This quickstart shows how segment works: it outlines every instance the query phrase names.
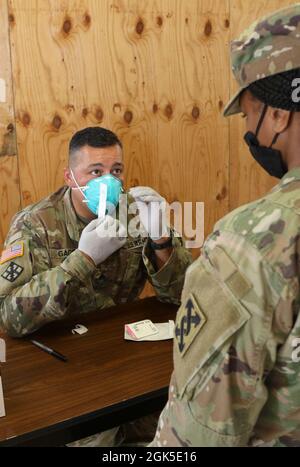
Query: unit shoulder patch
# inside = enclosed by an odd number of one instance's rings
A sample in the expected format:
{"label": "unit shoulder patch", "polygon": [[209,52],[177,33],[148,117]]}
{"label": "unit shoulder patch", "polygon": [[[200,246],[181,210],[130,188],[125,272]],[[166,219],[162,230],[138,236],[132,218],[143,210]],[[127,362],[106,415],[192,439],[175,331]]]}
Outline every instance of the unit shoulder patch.
{"label": "unit shoulder patch", "polygon": [[3,273],[2,273],[1,277],[12,283],[13,282],[21,275],[24,270],[25,269],[21,266],[13,262],[12,261]]}
{"label": "unit shoulder patch", "polygon": [[199,306],[193,294],[190,294],[180,309],[176,320],[175,337],[177,341],[179,353],[183,357],[189,348],[196,336],[205,324],[207,320],[205,315]]}

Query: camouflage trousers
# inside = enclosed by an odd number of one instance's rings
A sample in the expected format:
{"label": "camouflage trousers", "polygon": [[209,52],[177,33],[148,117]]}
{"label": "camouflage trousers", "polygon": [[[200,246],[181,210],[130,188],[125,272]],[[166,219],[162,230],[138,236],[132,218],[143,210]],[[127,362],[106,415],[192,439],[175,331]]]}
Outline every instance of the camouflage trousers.
{"label": "camouflage trousers", "polygon": [[140,418],[128,423],[119,426],[85,438],[79,440],[66,445],[69,447],[106,447],[129,446],[147,446],[153,439],[155,435],[160,413],[156,413],[145,417]]}

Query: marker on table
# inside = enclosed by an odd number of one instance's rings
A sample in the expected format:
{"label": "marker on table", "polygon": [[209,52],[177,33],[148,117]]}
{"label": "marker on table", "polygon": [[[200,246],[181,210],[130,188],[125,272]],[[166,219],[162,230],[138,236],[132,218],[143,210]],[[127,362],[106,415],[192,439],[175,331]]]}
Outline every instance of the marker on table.
{"label": "marker on table", "polygon": [[50,348],[39,342],[35,340],[30,340],[30,342],[44,351],[49,354],[52,355],[60,360],[65,362],[67,361],[67,357],[66,357],[53,349]]}

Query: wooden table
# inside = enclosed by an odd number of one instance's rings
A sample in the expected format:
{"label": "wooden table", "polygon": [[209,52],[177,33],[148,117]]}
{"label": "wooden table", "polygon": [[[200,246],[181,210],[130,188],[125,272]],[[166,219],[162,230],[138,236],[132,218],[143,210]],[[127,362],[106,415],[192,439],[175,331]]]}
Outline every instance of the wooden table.
{"label": "wooden table", "polygon": [[[153,297],[64,321],[49,324],[31,336],[68,357],[68,362],[63,362],[37,348],[27,339],[14,339],[4,336],[7,347],[7,361],[1,367],[6,413],[6,417],[0,418],[0,445],[18,445],[47,446],[62,445],[67,443],[162,409],[166,401],[168,386],[172,369],[172,341],[144,342],[124,341],[124,324],[148,318],[155,322],[164,322],[175,318],[177,306],[162,303]],[[88,327],[88,333],[84,335],[72,335],[71,330],[77,322]]]}

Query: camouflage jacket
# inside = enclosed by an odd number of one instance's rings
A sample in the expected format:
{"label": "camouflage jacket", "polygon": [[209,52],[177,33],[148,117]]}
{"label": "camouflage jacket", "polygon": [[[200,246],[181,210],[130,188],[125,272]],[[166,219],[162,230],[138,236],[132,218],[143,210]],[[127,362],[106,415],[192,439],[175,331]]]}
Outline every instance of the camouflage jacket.
{"label": "camouflage jacket", "polygon": [[150,248],[146,239],[128,237],[126,244],[96,268],[77,248],[80,235],[86,224],[76,216],[70,197],[70,190],[64,187],[44,200],[23,210],[14,217],[7,237],[0,267],[0,324],[11,336],[20,337],[32,332],[48,322],[65,318],[76,313],[84,313],[109,307],[137,299],[148,278],[151,282],[159,299],[179,304],[186,268],[191,262],[191,257],[179,238],[173,238],[174,251],[168,261],[160,271],[155,270],[150,260],[151,256]]}
{"label": "camouflage jacket", "polygon": [[161,415],[156,435],[151,446],[300,446],[300,317],[299,308],[300,298],[299,287],[300,265],[300,167],[289,172],[271,192],[260,200],[235,210],[217,223],[213,232],[204,244],[203,255],[188,268],[182,296],[182,304],[176,317],[176,333],[174,341],[174,371],[171,379],[168,402]]}

